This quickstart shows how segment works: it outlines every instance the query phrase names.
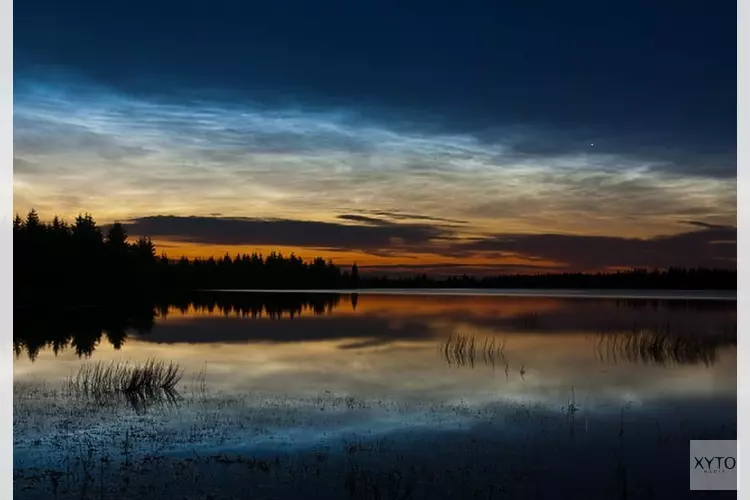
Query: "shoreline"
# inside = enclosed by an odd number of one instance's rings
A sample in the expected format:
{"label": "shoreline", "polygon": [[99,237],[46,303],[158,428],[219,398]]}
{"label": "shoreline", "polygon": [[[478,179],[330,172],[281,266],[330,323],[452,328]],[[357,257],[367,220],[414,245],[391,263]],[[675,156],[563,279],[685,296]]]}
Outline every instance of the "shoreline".
{"label": "shoreline", "polygon": [[700,300],[737,301],[736,291],[710,290],[643,290],[621,289],[487,289],[473,288],[364,288],[362,289],[197,289],[192,292],[209,293],[265,293],[316,294],[363,295],[433,295],[456,296],[536,297],[557,298],[623,299],[658,300]]}

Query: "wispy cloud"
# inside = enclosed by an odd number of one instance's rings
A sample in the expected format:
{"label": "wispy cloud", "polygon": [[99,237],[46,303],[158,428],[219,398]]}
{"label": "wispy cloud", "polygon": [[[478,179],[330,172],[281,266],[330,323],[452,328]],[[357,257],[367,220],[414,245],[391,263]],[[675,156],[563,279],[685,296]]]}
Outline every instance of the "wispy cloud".
{"label": "wispy cloud", "polygon": [[436,217],[419,214],[380,210],[359,210],[360,213],[369,214],[395,220],[419,220],[437,222],[444,222],[454,224],[468,224],[468,221],[440,217]]}
{"label": "wispy cloud", "polygon": [[22,211],[34,206],[48,216],[56,212],[70,217],[80,211],[90,211],[105,221],[145,216],[156,213],[188,216],[198,213],[221,213],[228,217],[280,218],[354,222],[384,225],[382,221],[462,226],[461,237],[492,232],[529,233],[563,232],[615,236],[651,236],[682,232],[680,220],[697,219],[713,224],[732,224],[736,216],[736,180],[726,177],[709,177],[662,167],[664,159],[645,150],[624,151],[600,150],[585,143],[564,148],[565,140],[535,128],[500,128],[474,133],[453,134],[399,124],[372,121],[344,109],[313,111],[300,107],[270,107],[247,101],[221,101],[141,98],[64,77],[58,81],[21,79],[16,87],[14,124],[16,164],[15,177],[16,208]]}

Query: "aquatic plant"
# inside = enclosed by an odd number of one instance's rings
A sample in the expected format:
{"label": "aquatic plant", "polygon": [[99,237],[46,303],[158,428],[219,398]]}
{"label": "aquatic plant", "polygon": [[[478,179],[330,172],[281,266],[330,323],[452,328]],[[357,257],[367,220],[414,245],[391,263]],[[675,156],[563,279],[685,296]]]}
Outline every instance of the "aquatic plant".
{"label": "aquatic plant", "polygon": [[69,391],[73,394],[99,396],[117,394],[136,396],[163,391],[173,393],[177,384],[183,376],[183,371],[176,363],[151,360],[141,363],[131,364],[127,362],[114,361],[110,362],[92,362],[81,365],[77,373],[69,377],[67,386]]}
{"label": "aquatic plant", "polygon": [[468,365],[473,368],[475,364],[475,360],[480,357],[485,365],[490,365],[494,367],[498,360],[505,362],[504,352],[505,346],[505,340],[498,346],[495,338],[486,338],[480,347],[474,336],[459,334],[455,336],[451,334],[440,347],[441,352],[446,362],[450,365],[464,366]]}
{"label": "aquatic plant", "polygon": [[615,363],[621,360],[633,363],[651,363],[664,365],[669,363],[686,364],[693,364],[702,363],[709,367],[715,362],[718,349],[725,346],[736,346],[736,326],[732,328],[725,328],[713,333],[689,335],[679,335],[672,332],[667,328],[644,329],[638,328],[624,332],[604,333],[600,334],[597,347],[600,359],[604,362]]}

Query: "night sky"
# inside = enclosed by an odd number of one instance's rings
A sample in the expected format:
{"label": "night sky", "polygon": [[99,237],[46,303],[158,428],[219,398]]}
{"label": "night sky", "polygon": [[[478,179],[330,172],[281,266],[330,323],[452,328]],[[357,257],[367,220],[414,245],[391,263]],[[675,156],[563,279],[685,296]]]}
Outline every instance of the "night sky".
{"label": "night sky", "polygon": [[337,263],[446,273],[514,271],[615,269],[636,266],[736,267],[736,3],[727,1],[411,2],[363,1],[95,1],[25,0],[14,5],[14,206],[22,215],[34,206],[44,219],[90,211],[101,225],[123,220],[132,236],[148,234],[171,257],[277,250],[329,257]]}

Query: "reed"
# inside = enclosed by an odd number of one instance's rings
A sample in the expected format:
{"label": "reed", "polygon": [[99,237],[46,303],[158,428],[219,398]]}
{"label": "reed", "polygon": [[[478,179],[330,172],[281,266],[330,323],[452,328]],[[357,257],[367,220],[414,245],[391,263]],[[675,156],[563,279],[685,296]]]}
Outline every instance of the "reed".
{"label": "reed", "polygon": [[160,391],[173,392],[177,384],[183,376],[183,371],[176,363],[151,360],[133,364],[126,362],[115,361],[109,362],[94,362],[81,365],[77,373],[71,375],[68,380],[68,388],[71,393],[85,395],[100,396],[120,393],[127,395],[154,393]]}
{"label": "reed", "polygon": [[631,331],[601,334],[598,343],[598,348],[600,359],[605,362],[612,363],[623,361],[634,363],[648,363],[664,365],[672,363],[681,364],[704,364],[708,366],[712,365],[716,360],[718,349],[725,346],[736,345],[736,329],[724,329],[712,334],[694,335],[677,335],[666,329],[647,330],[635,328]]}
{"label": "reed", "polygon": [[499,345],[496,344],[495,338],[487,338],[481,344],[476,341],[475,337],[467,335],[459,334],[455,336],[451,334],[441,346],[440,350],[445,361],[450,365],[474,367],[476,359],[481,358],[484,364],[494,367],[497,361],[501,361],[505,363],[504,351],[505,347],[505,340]]}

